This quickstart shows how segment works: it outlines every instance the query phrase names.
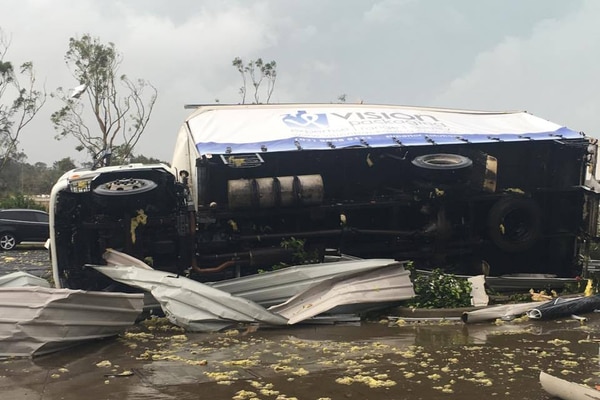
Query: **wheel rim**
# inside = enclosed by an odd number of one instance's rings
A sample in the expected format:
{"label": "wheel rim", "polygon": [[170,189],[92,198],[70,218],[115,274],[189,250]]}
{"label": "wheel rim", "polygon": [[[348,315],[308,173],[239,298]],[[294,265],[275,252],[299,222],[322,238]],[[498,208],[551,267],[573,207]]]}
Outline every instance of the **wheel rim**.
{"label": "wheel rim", "polygon": [[148,192],[157,187],[156,183],[147,179],[128,178],[124,179],[119,179],[102,184],[93,190],[97,194],[115,196],[130,195]]}
{"label": "wheel rim", "polygon": [[514,242],[518,242],[526,240],[532,235],[532,224],[533,226],[532,216],[525,209],[516,209],[507,213],[502,222],[504,236],[509,240]]}
{"label": "wheel rim", "polygon": [[491,240],[496,246],[505,251],[513,253],[527,250],[534,245],[542,234],[541,210],[534,200],[527,198],[504,198],[495,203],[491,208],[488,215],[488,226]]}
{"label": "wheel rim", "polygon": [[14,248],[16,244],[16,242],[15,238],[11,235],[2,235],[0,238],[0,248],[4,250],[10,250]]}

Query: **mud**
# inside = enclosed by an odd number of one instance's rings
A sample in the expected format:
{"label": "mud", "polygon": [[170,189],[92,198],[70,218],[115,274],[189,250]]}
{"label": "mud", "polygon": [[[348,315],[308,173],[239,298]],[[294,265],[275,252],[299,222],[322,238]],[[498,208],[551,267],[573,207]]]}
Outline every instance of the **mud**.
{"label": "mud", "polygon": [[[470,325],[450,321],[408,322],[394,317],[349,324],[304,325],[282,329],[258,329],[252,327],[210,334],[186,333],[159,317],[135,326],[117,338],[81,345],[66,351],[32,359],[11,359],[0,362],[0,391],[5,399],[75,400],[124,399],[313,399],[471,399],[490,398],[549,399],[539,384],[538,375],[541,370],[575,381],[593,386],[600,382],[599,344],[600,340],[600,314],[592,313],[585,322],[568,319],[549,321],[516,320],[509,323],[486,323]],[[17,266],[3,261],[4,253],[0,253],[0,271]]]}
{"label": "mud", "polygon": [[18,245],[16,250],[10,251],[0,251],[0,273],[2,275],[17,271],[25,271],[37,276],[43,277],[48,279],[51,277],[50,258],[49,251],[45,249],[43,243],[29,243]]}

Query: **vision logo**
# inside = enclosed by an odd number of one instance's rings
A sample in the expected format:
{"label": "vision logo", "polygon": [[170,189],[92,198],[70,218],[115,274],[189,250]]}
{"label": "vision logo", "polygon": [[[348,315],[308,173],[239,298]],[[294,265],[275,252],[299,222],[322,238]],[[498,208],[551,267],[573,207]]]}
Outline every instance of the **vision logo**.
{"label": "vision logo", "polygon": [[299,110],[295,115],[291,114],[287,114],[283,116],[282,121],[289,127],[293,128],[314,129],[322,129],[328,127],[328,120],[326,114],[309,114],[303,110]]}

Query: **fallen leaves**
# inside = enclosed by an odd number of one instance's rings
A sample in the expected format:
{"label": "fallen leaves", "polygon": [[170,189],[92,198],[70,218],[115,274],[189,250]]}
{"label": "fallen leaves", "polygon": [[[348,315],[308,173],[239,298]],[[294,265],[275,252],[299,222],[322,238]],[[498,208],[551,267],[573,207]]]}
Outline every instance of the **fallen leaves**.
{"label": "fallen leaves", "polygon": [[[198,367],[198,375],[218,385],[223,390],[231,390],[228,398],[244,400],[269,398],[283,400],[294,398],[292,391],[308,382],[324,382],[339,386],[338,390],[356,392],[371,390],[383,399],[391,388],[414,387],[441,395],[460,396],[467,390],[482,390],[489,394],[512,397],[518,392],[518,383],[536,376],[541,366],[550,371],[554,368],[557,374],[572,374],[591,360],[581,359],[581,354],[572,350],[570,346],[597,346],[590,331],[580,330],[580,338],[538,336],[539,332],[531,328],[532,321],[513,322],[497,326],[490,322],[484,339],[464,333],[466,329],[476,331],[480,328],[459,324],[417,324],[413,322],[388,324],[389,336],[375,340],[351,340],[347,339],[313,340],[267,333],[263,331],[242,334],[237,330],[205,335],[201,335],[169,330],[164,320],[155,319],[144,332],[132,330],[123,335],[121,341],[139,344],[140,350],[132,349],[136,356],[151,363],[155,361],[181,363]],[[315,398],[327,399],[332,393],[315,393]],[[509,347],[498,343],[512,343]]]}
{"label": "fallen leaves", "polygon": [[112,364],[109,360],[104,360],[97,363],[96,364],[97,367],[102,368],[109,368],[113,365]]}

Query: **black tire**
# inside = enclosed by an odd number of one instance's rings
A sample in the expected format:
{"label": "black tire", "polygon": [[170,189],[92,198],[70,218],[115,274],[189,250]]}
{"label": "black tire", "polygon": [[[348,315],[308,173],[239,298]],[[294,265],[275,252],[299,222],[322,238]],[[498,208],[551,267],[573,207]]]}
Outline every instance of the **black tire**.
{"label": "black tire", "polygon": [[412,164],[419,168],[422,168],[432,170],[458,170],[471,167],[473,163],[471,159],[467,157],[455,154],[437,153],[439,154],[428,154],[416,157],[412,160]]}
{"label": "black tire", "polygon": [[529,198],[519,198],[511,197],[498,200],[491,208],[488,215],[488,230],[490,238],[495,245],[502,250],[511,253],[523,252],[529,249],[537,242],[541,235],[542,231],[542,225],[541,210],[535,201]]}
{"label": "black tire", "polygon": [[17,239],[13,234],[9,233],[1,233],[0,236],[0,250],[9,251],[14,249],[18,243]]}
{"label": "black tire", "polygon": [[128,178],[124,179],[119,179],[102,184],[94,189],[94,193],[99,195],[116,196],[134,195],[151,191],[157,187],[156,183],[147,179]]}
{"label": "black tire", "polygon": [[433,182],[448,183],[459,182],[467,179],[470,173],[473,162],[470,158],[458,154],[437,153],[418,156],[412,160],[412,164],[415,168],[415,173],[418,178]]}

